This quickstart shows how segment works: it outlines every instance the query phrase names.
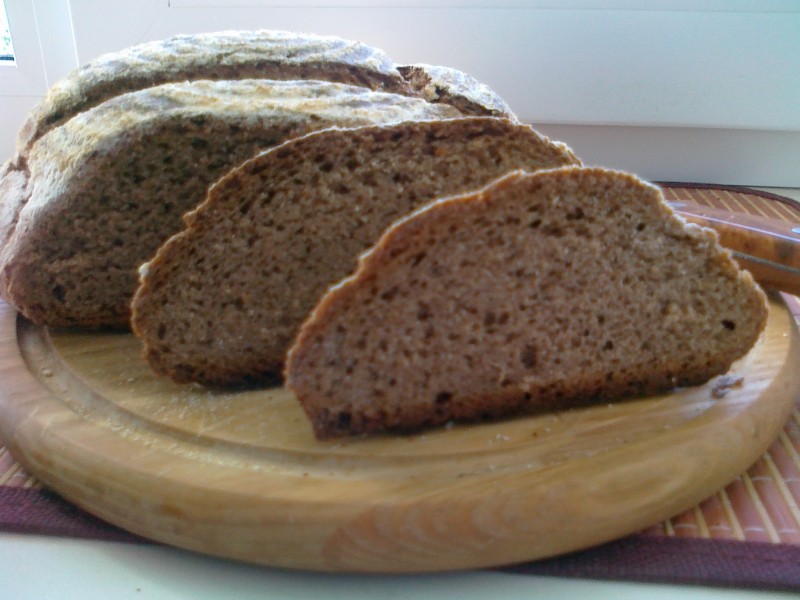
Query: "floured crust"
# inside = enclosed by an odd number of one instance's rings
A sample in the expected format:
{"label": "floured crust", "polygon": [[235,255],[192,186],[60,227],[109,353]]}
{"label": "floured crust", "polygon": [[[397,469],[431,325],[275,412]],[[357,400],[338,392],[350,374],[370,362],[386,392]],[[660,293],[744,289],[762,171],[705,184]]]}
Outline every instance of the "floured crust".
{"label": "floured crust", "polygon": [[218,80],[253,79],[282,80],[321,80],[356,85],[374,90],[423,97],[429,102],[451,104],[467,115],[490,115],[514,118],[513,113],[501,98],[486,86],[464,73],[447,67],[420,65],[398,68],[383,51],[360,42],[335,37],[276,30],[231,30],[217,32],[182,35],[138,45],[103,55],[80,67],[52,86],[43,100],[36,105],[20,131],[17,143],[18,151],[23,154],[45,133],[76,115],[115,96],[161,84],[203,79]]}
{"label": "floured crust", "polygon": [[511,109],[503,99],[487,85],[483,84],[470,75],[453,68],[420,63],[418,64],[398,66],[398,70],[414,89],[430,102],[440,102],[454,106],[466,115],[484,115],[502,117],[517,121],[516,117]]}
{"label": "floured crust", "polygon": [[381,91],[411,94],[408,86],[385,53],[361,43],[336,37],[268,30],[253,31],[228,31],[177,36],[168,39],[146,43],[101,56],[74,71],[51,88],[46,96],[35,108],[21,130],[18,140],[18,149],[24,154],[41,135],[75,115],[118,95],[165,83],[204,79],[222,80],[227,79],[316,79],[357,85]]}
{"label": "floured crust", "polygon": [[766,298],[747,272],[739,269],[710,230],[689,226],[674,216],[657,189],[630,175],[601,169],[566,168],[534,174],[513,173],[478,192],[434,202],[393,225],[361,260],[355,274],[327,292],[304,324],[287,358],[286,380],[308,414],[317,437],[385,430],[412,430],[456,420],[473,420],[577,406],[587,403],[661,391],[680,385],[695,385],[724,372],[755,343],[766,322]]}

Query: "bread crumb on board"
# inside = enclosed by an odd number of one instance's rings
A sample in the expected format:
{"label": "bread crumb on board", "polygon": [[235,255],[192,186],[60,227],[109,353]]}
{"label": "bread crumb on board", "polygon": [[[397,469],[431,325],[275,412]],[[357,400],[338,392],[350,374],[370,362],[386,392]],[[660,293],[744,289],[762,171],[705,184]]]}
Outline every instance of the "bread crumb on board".
{"label": "bread crumb on board", "polygon": [[744,376],[732,374],[728,374],[719,377],[713,384],[711,392],[712,397],[716,399],[721,399],[732,389],[739,389],[743,387],[744,381]]}

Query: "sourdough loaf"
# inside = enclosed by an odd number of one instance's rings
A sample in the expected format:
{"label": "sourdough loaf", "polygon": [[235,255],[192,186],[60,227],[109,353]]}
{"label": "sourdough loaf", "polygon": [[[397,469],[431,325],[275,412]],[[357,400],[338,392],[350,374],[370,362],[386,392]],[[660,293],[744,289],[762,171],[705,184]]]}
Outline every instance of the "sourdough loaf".
{"label": "sourdough loaf", "polygon": [[579,163],[573,153],[562,144],[549,141],[527,126],[492,117],[471,117],[427,122],[409,122],[394,125],[319,131],[264,152],[226,175],[211,188],[205,202],[187,217],[188,228],[168,241],[144,270],[133,304],[132,329],[144,342],[145,354],[154,370],[180,381],[226,384],[280,375],[286,351],[303,319],[329,285],[353,271],[359,254],[371,245],[389,223],[433,198],[481,186],[514,168],[533,170]]}
{"label": "sourdough loaf", "polygon": [[361,260],[356,273],[329,291],[303,325],[287,361],[286,380],[309,416],[317,437],[387,430],[412,430],[456,420],[472,420],[569,407],[698,384],[725,371],[754,344],[766,322],[765,298],[748,273],[738,268],[711,231],[683,223],[666,205],[658,189],[630,175],[596,168],[564,168],[532,174],[514,172],[480,191],[434,202],[393,225]]}
{"label": "sourdough loaf", "polygon": [[57,326],[129,326],[129,303],[138,281],[137,267],[152,256],[159,245],[182,227],[181,216],[202,201],[209,184],[229,169],[264,149],[296,136],[333,125],[349,126],[459,116],[457,109],[401,95],[373,91],[363,87],[318,81],[239,80],[235,81],[202,81],[166,84],[117,96],[73,117],[38,140],[30,150],[25,171],[6,170],[2,213],[6,220],[0,228],[5,243],[0,250],[0,293],[33,322]]}

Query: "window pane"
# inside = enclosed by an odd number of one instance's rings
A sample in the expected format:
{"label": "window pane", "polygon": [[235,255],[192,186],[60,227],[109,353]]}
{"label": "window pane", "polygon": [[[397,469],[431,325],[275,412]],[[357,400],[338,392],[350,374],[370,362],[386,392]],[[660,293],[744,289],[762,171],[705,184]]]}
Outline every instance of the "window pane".
{"label": "window pane", "polygon": [[4,4],[3,0],[0,0],[0,61],[5,61],[14,62],[14,55],[13,48],[9,26]]}

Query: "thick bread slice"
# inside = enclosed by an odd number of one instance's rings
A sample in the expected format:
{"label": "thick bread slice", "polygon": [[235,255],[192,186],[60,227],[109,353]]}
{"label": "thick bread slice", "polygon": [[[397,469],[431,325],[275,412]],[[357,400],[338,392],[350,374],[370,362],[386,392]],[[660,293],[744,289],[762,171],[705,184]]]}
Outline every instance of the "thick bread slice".
{"label": "thick bread slice", "polygon": [[200,81],[158,86],[116,97],[73,118],[48,133],[33,146],[24,172],[13,171],[4,184],[10,199],[3,202],[4,223],[0,230],[7,243],[0,249],[0,293],[31,321],[54,326],[128,326],[130,300],[138,282],[137,266],[150,258],[161,243],[182,228],[181,215],[201,202],[209,184],[231,168],[262,150],[298,135],[334,125],[350,126],[459,116],[457,109],[399,95],[372,91],[362,87],[317,81],[240,80],[236,81]]}
{"label": "thick bread slice", "polygon": [[755,343],[766,322],[765,295],[718,244],[715,233],[680,221],[664,202],[659,190],[630,175],[596,168],[566,168],[530,174],[514,172],[480,191],[432,203],[392,226],[360,261],[357,272],[327,293],[304,324],[286,362],[287,382],[307,413],[318,438],[383,430],[412,430],[456,420],[471,420],[570,407],[697,384],[724,372]]}
{"label": "thick bread slice", "polygon": [[417,64],[398,66],[398,70],[409,83],[422,97],[431,102],[439,102],[451,105],[457,108],[465,115],[481,115],[502,117],[517,120],[513,112],[506,102],[493,90],[470,75],[453,68],[421,63]]}
{"label": "thick bread slice", "polygon": [[180,381],[226,384],[280,375],[286,351],[302,321],[329,285],[353,271],[359,254],[373,243],[388,224],[435,197],[476,188],[515,168],[535,169],[579,163],[570,150],[539,135],[530,127],[487,116],[447,120],[355,129],[322,131],[288,142],[258,156],[225,176],[211,188],[207,200],[187,218],[189,228],[166,243],[146,268],[133,303],[132,329],[144,340],[145,353],[154,370]]}
{"label": "thick bread slice", "polygon": [[20,132],[17,149],[24,154],[36,140],[52,128],[66,121],[73,116],[118,95],[165,83],[204,79],[211,80],[256,79],[289,80],[321,80],[351,84],[377,90],[411,95],[410,89],[387,55],[382,51],[358,42],[332,37],[282,31],[260,30],[256,31],[226,31],[176,36],[168,39],[144,43],[98,57],[54,84],[45,97],[33,110]]}

